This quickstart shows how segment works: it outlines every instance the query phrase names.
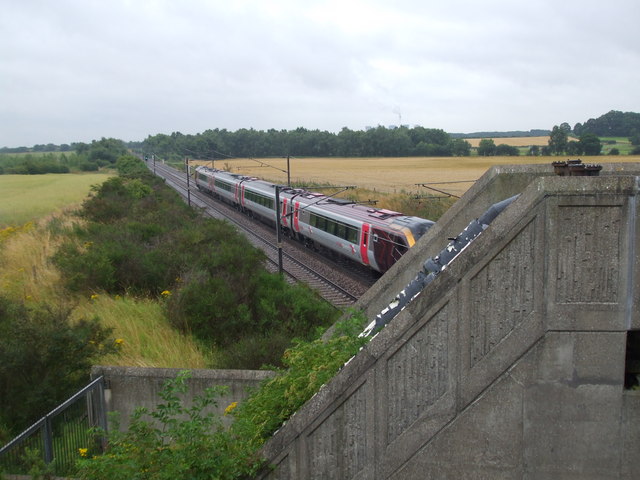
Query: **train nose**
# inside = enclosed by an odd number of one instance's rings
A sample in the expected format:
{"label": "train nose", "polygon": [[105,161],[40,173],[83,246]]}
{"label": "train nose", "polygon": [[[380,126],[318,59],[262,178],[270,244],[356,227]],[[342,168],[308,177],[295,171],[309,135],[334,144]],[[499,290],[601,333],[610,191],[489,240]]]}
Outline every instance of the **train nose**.
{"label": "train nose", "polygon": [[420,219],[422,221],[416,223],[411,229],[413,234],[416,241],[428,231],[435,223],[431,221]]}

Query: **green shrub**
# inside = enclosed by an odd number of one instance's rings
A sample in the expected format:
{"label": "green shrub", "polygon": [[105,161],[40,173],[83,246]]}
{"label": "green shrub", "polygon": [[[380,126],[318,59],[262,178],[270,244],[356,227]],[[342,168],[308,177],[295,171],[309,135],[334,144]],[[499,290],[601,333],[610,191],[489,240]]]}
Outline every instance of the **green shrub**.
{"label": "green shrub", "polygon": [[365,345],[369,339],[359,337],[364,320],[360,313],[353,313],[350,318],[337,323],[330,339],[324,341],[321,337],[311,341],[297,341],[295,346],[287,350],[282,358],[284,368],[278,369],[276,377],[270,379],[254,394],[234,411],[235,420],[231,430],[251,445],[252,449],[257,449],[296,411],[319,390],[321,386],[330,380],[342,366]]}
{"label": "green shrub", "polygon": [[71,323],[69,319],[70,309],[46,307],[28,308],[23,304],[0,296],[0,393],[0,424],[14,434],[27,427],[87,383],[91,365],[100,355],[115,351],[115,346],[109,337],[110,331],[100,326],[98,318]]}
{"label": "green shrub", "polygon": [[174,326],[183,331],[191,332],[199,338],[212,341],[224,349],[227,360],[222,361],[230,366],[233,359],[237,360],[244,358],[249,363],[239,363],[245,368],[258,368],[263,363],[278,364],[282,353],[292,338],[310,339],[318,326],[329,326],[340,313],[304,285],[290,285],[279,275],[266,272],[258,265],[254,265],[255,273],[234,270],[223,277],[213,276],[207,270],[188,275],[183,284],[167,301],[168,317]]}
{"label": "green shrub", "polygon": [[120,176],[126,176],[143,177],[151,174],[149,170],[146,166],[143,161],[132,155],[127,154],[127,155],[120,156],[116,162],[116,168]]}

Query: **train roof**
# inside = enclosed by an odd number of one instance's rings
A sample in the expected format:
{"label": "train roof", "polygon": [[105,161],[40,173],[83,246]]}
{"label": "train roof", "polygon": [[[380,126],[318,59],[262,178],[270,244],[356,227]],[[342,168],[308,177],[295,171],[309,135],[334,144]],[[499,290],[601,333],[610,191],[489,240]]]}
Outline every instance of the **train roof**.
{"label": "train roof", "polygon": [[[302,207],[320,214],[324,211],[341,216],[346,220],[350,219],[380,225],[388,225],[397,220],[407,220],[433,223],[432,221],[418,217],[413,217],[391,210],[378,208],[344,199],[333,197],[299,188],[283,186],[281,192],[293,199],[300,198],[306,206]],[[200,166],[195,170],[241,182],[248,188],[264,194],[274,192],[276,184],[253,177],[233,173],[204,166]]]}

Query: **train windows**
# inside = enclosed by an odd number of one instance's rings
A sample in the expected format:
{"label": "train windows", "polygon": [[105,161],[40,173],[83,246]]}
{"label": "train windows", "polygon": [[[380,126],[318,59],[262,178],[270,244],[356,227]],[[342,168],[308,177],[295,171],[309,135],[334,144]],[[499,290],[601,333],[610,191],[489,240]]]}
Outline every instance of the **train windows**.
{"label": "train windows", "polygon": [[327,218],[313,213],[311,213],[309,219],[309,223],[311,226],[335,236],[356,244],[358,243],[358,229],[350,225]]}
{"label": "train windows", "polygon": [[217,179],[216,178],[215,183],[216,188],[218,188],[231,192],[234,190],[233,185],[230,184]]}
{"label": "train windows", "polygon": [[346,235],[345,239],[350,242],[355,244],[358,243],[358,230],[355,228],[348,226],[347,227]]}
{"label": "train windows", "polygon": [[275,203],[274,199],[254,192],[246,191],[244,195],[245,199],[270,209],[274,210]]}

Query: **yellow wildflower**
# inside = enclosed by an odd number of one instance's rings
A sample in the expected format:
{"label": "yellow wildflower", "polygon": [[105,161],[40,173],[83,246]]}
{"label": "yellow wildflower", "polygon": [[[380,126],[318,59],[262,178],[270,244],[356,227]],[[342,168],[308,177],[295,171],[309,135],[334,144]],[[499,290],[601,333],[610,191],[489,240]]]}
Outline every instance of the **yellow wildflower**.
{"label": "yellow wildflower", "polygon": [[118,338],[114,340],[114,344],[117,346],[121,346],[124,342],[124,339],[120,338]]}
{"label": "yellow wildflower", "polygon": [[97,294],[92,294],[90,298],[92,299],[90,300],[95,300],[100,296]]}
{"label": "yellow wildflower", "polygon": [[224,415],[230,414],[237,406],[238,402],[235,401],[233,402],[225,408]]}
{"label": "yellow wildflower", "polygon": [[78,448],[78,449],[80,456],[85,457],[87,457],[88,453],[88,449],[86,448]]}
{"label": "yellow wildflower", "polygon": [[170,296],[171,294],[171,292],[167,290],[165,290],[161,292],[161,295],[166,298]]}

